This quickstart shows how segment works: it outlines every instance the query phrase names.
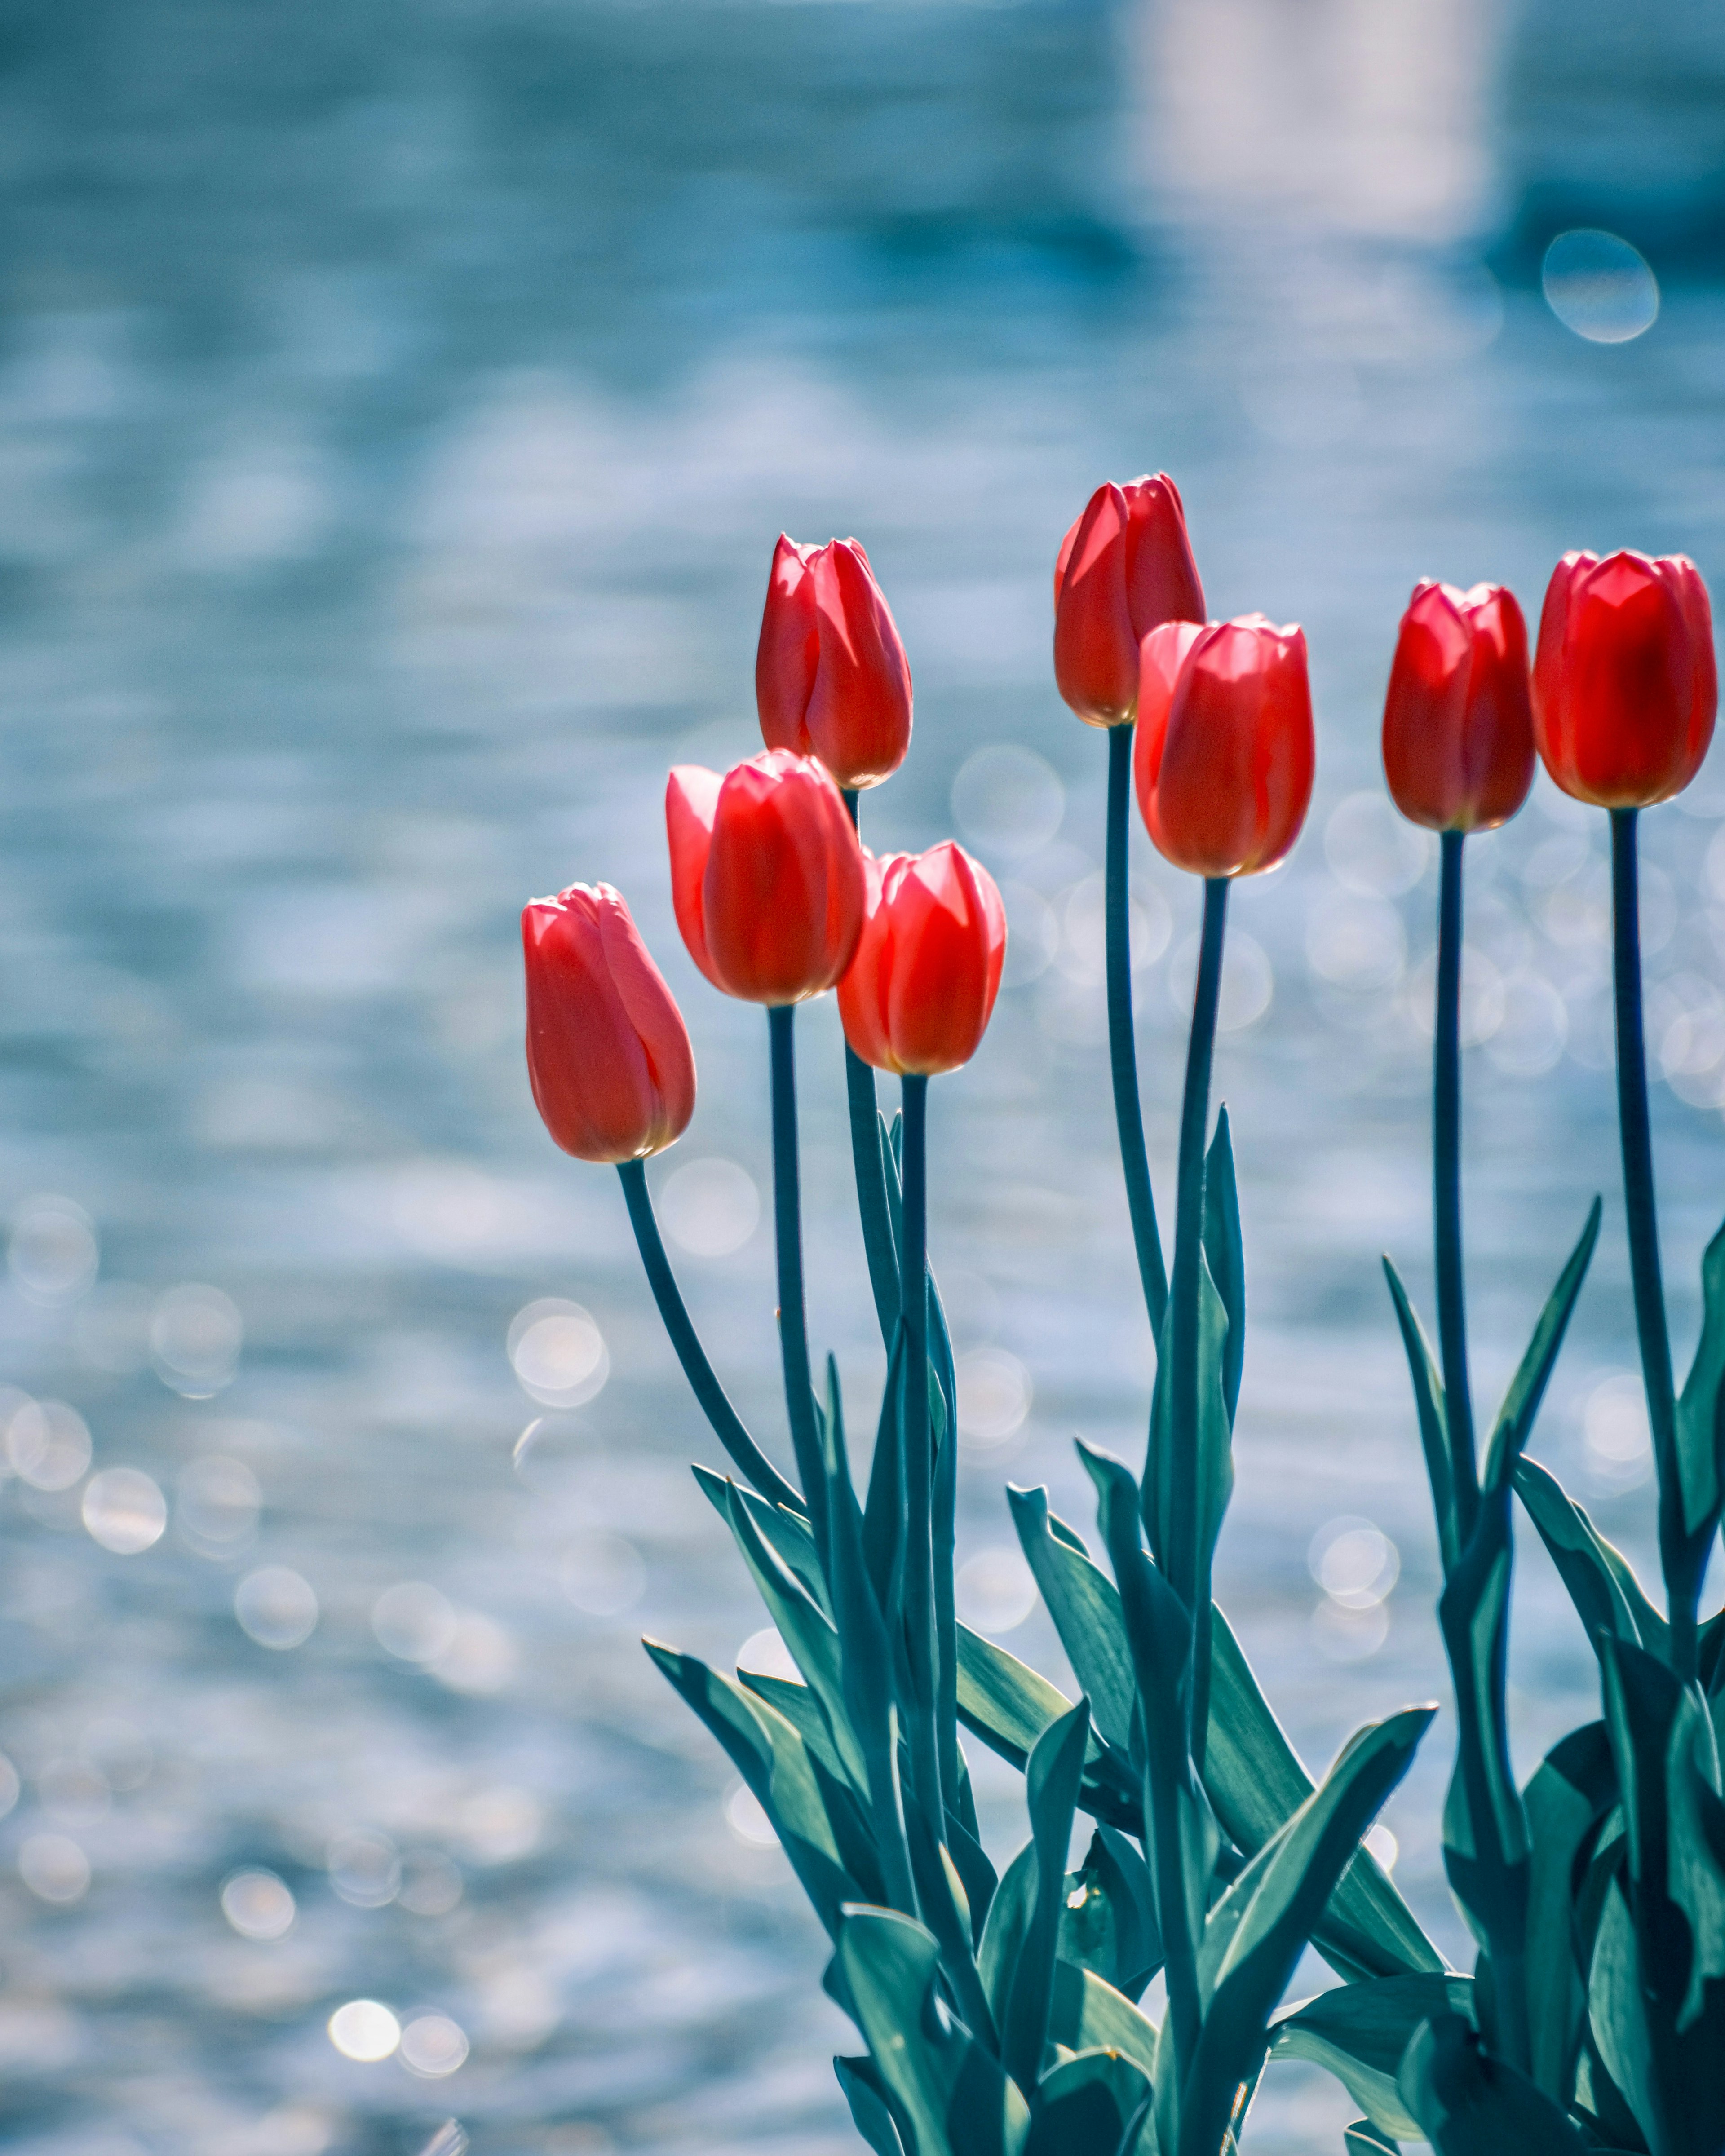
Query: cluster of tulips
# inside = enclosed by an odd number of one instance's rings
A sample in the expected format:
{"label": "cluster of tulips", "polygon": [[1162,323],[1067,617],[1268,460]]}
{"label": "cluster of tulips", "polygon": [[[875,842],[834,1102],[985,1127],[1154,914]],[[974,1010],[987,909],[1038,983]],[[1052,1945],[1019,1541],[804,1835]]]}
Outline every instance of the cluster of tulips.
{"label": "cluster of tulips", "polygon": [[[1725,1500],[1725,1229],[1704,1258],[1702,1336],[1678,1392],[1661,1274],[1641,1021],[1636,819],[1694,778],[1712,738],[1717,691],[1707,590],[1685,559],[1566,555],[1548,588],[1531,672],[1522,613],[1507,589],[1421,583],[1399,625],[1383,717],[1384,767],[1403,814],[1440,834],[1433,1129],[1437,1351],[1391,1266],[1445,1576],[1438,1616],[1455,1683],[1456,1759],[1442,1828],[1447,1875],[1479,1950],[1472,1974],[1451,1969],[1361,1840],[1436,1711],[1414,1707],[1362,1728],[1316,1784],[1286,1739],[1210,1589],[1245,1356],[1245,1268],[1228,1117],[1209,1106],[1229,886],[1286,859],[1310,806],[1315,752],[1304,634],[1255,615],[1209,624],[1178,492],[1161,475],[1099,489],[1062,542],[1055,572],[1054,674],[1067,706],[1110,741],[1105,875],[1109,1053],[1127,1201],[1158,1361],[1142,1469],[1080,1443],[1097,1499],[1100,1553],[1035,1491],[1008,1491],[1015,1529],[1083,1693],[1076,1702],[955,1614],[956,1398],[952,1353],[927,1248],[927,1084],[977,1051],[1000,983],[1007,925],[994,882],[956,842],[875,860],[860,841],[859,800],[905,760],[911,734],[911,674],[886,600],[857,542],[778,543],[755,675],[765,751],[727,773],[674,769],[665,800],[675,918],[693,960],[714,987],[768,1009],[780,1345],[794,1480],[776,1467],[730,1403],[683,1304],[655,1222],[644,1163],[681,1135],[695,1105],[695,1063],[685,1022],[614,888],[581,884],[525,909],[529,1073],[550,1135],[571,1154],[614,1165],[666,1330],[734,1475],[696,1474],[734,1537],[802,1679],[721,1671],[651,1641],[648,1651],[718,1739],[762,1805],[834,1944],[824,1982],[867,2046],[835,2065],[858,2128],[879,2156],[1220,2156],[1236,2147],[1266,2062],[1301,2056],[1329,2066],[1358,2103],[1352,2156],[1425,2138],[1449,2156],[1719,2155],[1725,2148],[1725,1615],[1701,1621],[1699,1598]],[[1461,1235],[1460,1000],[1465,840],[1517,813],[1539,758],[1563,790],[1611,816],[1619,1101],[1630,1265],[1657,1478],[1665,1609],[1527,1446],[1599,1232],[1597,1199],[1482,1444],[1470,1388]],[[831,988],[843,1020],[856,1195],[888,1376],[865,1486],[852,1475],[837,1365],[815,1386],[804,1317],[793,1014]],[[1132,791],[1153,844],[1203,883],[1202,930],[1180,1122],[1171,1263],[1158,1226],[1139,1100],[1128,942],[1127,845]],[[1517,1498],[1549,1549],[1599,1659],[1603,1712],[1517,1785],[1510,1754],[1505,1676]],[[961,1729],[1024,1771],[1031,1838],[1000,1872],[983,1848]],[[1301,2005],[1283,1997],[1308,1942],[1341,1981]],[[878,1112],[877,1071],[901,1080],[901,1115]],[[1094,1826],[1082,1863],[1070,1864],[1076,1814]],[[1158,2024],[1141,2004],[1158,1979],[1167,2003]]]}

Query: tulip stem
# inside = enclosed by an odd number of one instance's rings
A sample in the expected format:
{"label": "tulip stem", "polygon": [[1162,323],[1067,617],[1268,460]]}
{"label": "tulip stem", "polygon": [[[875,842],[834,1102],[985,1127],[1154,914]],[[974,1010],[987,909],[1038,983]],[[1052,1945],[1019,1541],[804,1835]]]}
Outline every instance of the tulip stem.
{"label": "tulip stem", "polygon": [[906,1508],[906,1622],[916,1693],[910,1735],[912,1770],[925,1816],[937,1836],[942,1835],[944,1814],[937,1722],[937,1649],[933,1577],[933,1467],[929,1399],[927,1255],[927,1076],[903,1075],[901,1317],[906,1334],[906,1384],[905,1472]]}
{"label": "tulip stem", "polygon": [[795,1005],[768,1008],[778,1322],[788,1417],[807,1512],[824,1573],[827,1569],[827,1524],[824,1501],[824,1471],[809,1355],[801,1240],[799,1176],[793,1033]]}
{"label": "tulip stem", "polygon": [[1199,1450],[1201,1440],[1198,1348],[1204,1202],[1209,1094],[1224,942],[1229,880],[1215,876],[1206,880],[1199,963],[1183,1093],[1179,1145],[1173,1272],[1163,1348],[1172,1413],[1167,1425],[1172,1456],[1168,1463],[1170,1548],[1165,1556],[1169,1580],[1190,1614],[1193,1630],[1191,1681],[1189,1691],[1192,1758],[1201,1771],[1207,1735],[1210,1649],[1209,1538],[1200,1521]]}
{"label": "tulip stem", "polygon": [[670,1342],[701,1409],[732,1461],[764,1499],[801,1513],[805,1508],[796,1491],[766,1459],[732,1405],[701,1344],[673,1275],[655,1217],[643,1160],[619,1163],[619,1172],[631,1222],[650,1286]]}
{"label": "tulip stem", "polygon": [[1468,1368],[1461,1199],[1461,1112],[1460,1009],[1463,930],[1463,831],[1445,831],[1441,835],[1438,957],[1435,1029],[1434,1088],[1434,1180],[1436,1294],[1445,1404],[1459,1547],[1465,1549],[1471,1536],[1479,1501],[1476,1445]]}
{"label": "tulip stem", "polygon": [[1133,726],[1128,723],[1109,728],[1109,778],[1106,834],[1105,908],[1106,992],[1110,1055],[1115,1111],[1130,1218],[1144,1298],[1158,1351],[1169,1291],[1149,1172],[1137,1079],[1132,1001],[1128,886],[1128,847]]}
{"label": "tulip stem", "polygon": [[[865,1252],[879,1324],[889,1355],[900,1309],[901,1289],[881,1151],[882,1137],[873,1070],[846,1042],[845,1051],[847,1096],[853,1161]],[[842,794],[854,828],[860,833],[859,790],[845,788]]]}
{"label": "tulip stem", "polygon": [[1695,1676],[1700,1575],[1687,1548],[1677,1450],[1675,1393],[1660,1256],[1644,1042],[1639,921],[1636,808],[1612,810],[1614,950],[1618,1095],[1631,1276],[1636,1322],[1659,1486],[1659,1540],[1667,1593],[1672,1666],[1681,1681]]}

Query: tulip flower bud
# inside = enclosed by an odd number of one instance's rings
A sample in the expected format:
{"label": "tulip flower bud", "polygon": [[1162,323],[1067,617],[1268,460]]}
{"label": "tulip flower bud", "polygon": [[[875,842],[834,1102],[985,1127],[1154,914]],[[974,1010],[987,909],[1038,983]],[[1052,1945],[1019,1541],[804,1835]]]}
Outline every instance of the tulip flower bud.
{"label": "tulip flower bud", "polygon": [[624,901],[613,886],[576,884],[555,897],[531,901],[522,913],[527,1005],[526,1055],[533,1097],[548,1131],[558,1147],[584,1161],[617,1163],[651,1156],[675,1143],[691,1120],[696,1097],[695,1064],[686,1028],[670,992],[641,939]]}
{"label": "tulip flower bud", "polygon": [[1153,843],[1173,865],[1209,879],[1258,873],[1278,865],[1296,839],[1311,800],[1315,753],[1304,634],[1298,626],[1276,627],[1260,613],[1203,627],[1174,622],[1153,631],[1143,642],[1134,770],[1140,808]]}
{"label": "tulip flower bud", "polygon": [[819,994],[834,984],[852,960],[862,925],[865,885],[861,849],[839,790],[819,762],[776,748],[735,766],[724,778],[698,766],[679,766],[670,773],[666,803],[675,912],[690,954],[712,984],[735,998],[769,1005],[790,1004]]}
{"label": "tulip flower bud", "polygon": [[856,1054],[875,1067],[899,1075],[932,1075],[959,1068],[974,1055],[990,1018],[1000,982],[1006,940],[1005,913],[998,888],[987,871],[955,842],[947,840],[919,855],[865,856],[867,912],[855,960],[839,986],[839,1005],[846,1039]]}
{"label": "tulip flower bud", "polygon": [[1121,486],[1110,483],[1098,489],[1062,542],[1055,573],[1055,669],[1059,694],[1084,722],[1103,728],[1132,721],[1138,705],[1140,643],[1149,632],[1168,621],[1204,621],[1204,598],[1189,541],[1181,499],[1173,480],[1159,473]]}
{"label": "tulip flower bud", "polygon": [[1515,596],[1503,587],[1481,584],[1464,592],[1425,579],[1417,585],[1402,621],[1386,697],[1383,731],[1383,754],[1389,791],[1402,814],[1429,829],[1466,832],[1494,829],[1517,813],[1532,783],[1534,753],[1525,625]]}
{"label": "tulip flower bud", "polygon": [[866,789],[890,777],[905,760],[912,727],[912,694],[908,665],[889,608],[860,542],[834,540],[819,547],[799,545],[782,534],[775,549],[757,657],[756,687],[762,733],[768,747],[817,757],[841,787]]}
{"label": "tulip flower bud", "polygon": [[1606,808],[1641,808],[1672,798],[1693,780],[1711,742],[1717,707],[1717,678],[1708,593],[1690,560],[1620,552],[1603,560],[1585,552],[1566,553],[1553,574],[1543,608],[1533,675],[1534,723],[1538,750],[1553,782],[1573,797]]}

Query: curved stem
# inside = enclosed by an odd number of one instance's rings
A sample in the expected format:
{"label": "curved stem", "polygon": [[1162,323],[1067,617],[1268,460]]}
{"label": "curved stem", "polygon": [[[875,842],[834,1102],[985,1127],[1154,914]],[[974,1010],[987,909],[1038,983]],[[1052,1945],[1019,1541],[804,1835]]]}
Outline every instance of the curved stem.
{"label": "curved stem", "polygon": [[701,1346],[675,1281],[656,1221],[642,1160],[619,1163],[619,1173],[633,1227],[650,1286],[670,1342],[698,1401],[715,1433],[736,1466],[764,1498],[801,1513],[804,1507],[800,1496],[764,1456],[732,1407]]}
{"label": "curved stem", "polygon": [[1446,831],[1441,834],[1440,909],[1434,1060],[1434,1183],[1437,1312],[1459,1546],[1466,1548],[1478,1509],[1477,1464],[1468,1369],[1461,1199],[1460,993],[1463,937],[1463,832]]}
{"label": "curved stem", "polygon": [[1635,1316],[1659,1486],[1659,1534],[1667,1594],[1673,1668],[1686,1681],[1695,1674],[1697,1614],[1700,1582],[1686,1558],[1681,1489],[1676,1455],[1675,1393],[1660,1259],[1644,1045],[1638,903],[1636,809],[1625,808],[1611,813],[1614,912],[1614,961],[1619,1108],[1632,1284]]}
{"label": "curved stem", "polygon": [[1132,988],[1128,880],[1128,839],[1133,727],[1129,723],[1109,729],[1109,781],[1106,834],[1105,905],[1106,989],[1110,1057],[1116,1120],[1130,1217],[1144,1297],[1158,1353],[1168,1291],[1151,1183],[1137,1081]]}
{"label": "curved stem", "polygon": [[818,1431],[808,1347],[801,1243],[798,1154],[794,1065],[793,1004],[768,1009],[778,1317],[787,1410],[798,1469],[806,1496],[806,1507],[824,1572],[827,1550],[824,1464]]}
{"label": "curved stem", "polygon": [[[878,1321],[889,1353],[899,1311],[901,1288],[886,1190],[874,1070],[854,1052],[847,1042],[845,1048],[847,1097],[852,1154],[864,1241]],[[843,796],[854,827],[860,832],[858,789],[845,788]]]}
{"label": "curved stem", "polygon": [[1165,1346],[1171,1395],[1170,1513],[1173,1538],[1168,1568],[1170,1582],[1192,1615],[1194,1645],[1189,1704],[1193,1757],[1201,1769],[1207,1734],[1209,1650],[1209,1555],[1199,1514],[1200,1497],[1197,1471],[1199,1424],[1198,1338],[1205,1152],[1210,1085],[1224,941],[1228,880],[1206,879],[1199,966],[1185,1077],[1179,1143],[1173,1270]]}
{"label": "curved stem", "polygon": [[937,1661],[933,1592],[933,1469],[929,1397],[927,1265],[927,1077],[906,1074],[901,1081],[903,1114],[901,1312],[906,1348],[905,1468],[906,1505],[906,1620],[916,1693],[909,1735],[916,1794],[937,1839],[942,1835],[944,1810],[937,1725]]}

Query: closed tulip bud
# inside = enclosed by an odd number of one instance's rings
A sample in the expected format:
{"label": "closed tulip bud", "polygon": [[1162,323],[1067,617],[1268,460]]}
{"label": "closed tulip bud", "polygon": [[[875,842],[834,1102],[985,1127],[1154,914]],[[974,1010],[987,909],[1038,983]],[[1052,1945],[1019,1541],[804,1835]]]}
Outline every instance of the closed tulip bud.
{"label": "closed tulip bud", "polygon": [[1425,579],[1418,584],[1402,621],[1386,697],[1382,752],[1389,790],[1403,815],[1430,829],[1464,833],[1497,828],[1516,814],[1527,797],[1535,767],[1525,624],[1515,596],[1503,587],[1480,584],[1466,592]]}
{"label": "closed tulip bud", "polygon": [[908,751],[912,721],[912,693],[909,666],[890,610],[860,542],[834,540],[819,547],[799,545],[782,534],[775,549],[757,657],[756,687],[762,733],[768,747],[817,757],[841,787],[861,789],[878,784],[899,767]]}
{"label": "closed tulip bud", "polygon": [[1143,643],[1134,772],[1140,808],[1153,843],[1173,865],[1209,879],[1258,873],[1278,865],[1296,839],[1311,800],[1315,757],[1305,637],[1298,626],[1277,628],[1260,613],[1220,624],[1169,624],[1153,632]]}
{"label": "closed tulip bud", "polygon": [[847,1040],[856,1054],[875,1067],[899,1075],[932,1075],[959,1068],[974,1055],[989,1020],[999,985],[1006,942],[1005,912],[998,889],[989,874],[958,844],[947,840],[919,855],[865,856],[867,886],[866,916],[855,958],[839,987],[839,1007]]}
{"label": "closed tulip bud", "polygon": [[678,766],[670,775],[666,802],[675,911],[689,952],[708,979],[728,995],[768,1005],[794,1004],[833,987],[852,960],[863,921],[865,882],[861,849],[839,790],[819,762],[777,748],[740,763],[723,777],[698,766]]}
{"label": "closed tulip bud", "polygon": [[1575,798],[1611,809],[1650,806],[1679,793],[1694,778],[1711,742],[1717,707],[1717,678],[1708,593],[1690,560],[1620,552],[1602,560],[1585,552],[1566,553],[1553,574],[1543,609],[1533,675],[1534,720],[1538,752],[1553,782]]}
{"label": "closed tulip bud", "polygon": [[1105,728],[1132,721],[1137,707],[1141,641],[1150,631],[1169,621],[1204,621],[1204,598],[1187,533],[1182,500],[1172,479],[1159,474],[1120,485],[1109,483],[1098,489],[1062,542],[1055,573],[1055,671],[1060,696],[1084,722]]}
{"label": "closed tulip bud", "polygon": [[576,884],[554,897],[531,901],[522,913],[527,1006],[526,1054],[533,1097],[548,1131],[558,1147],[584,1161],[617,1163],[651,1156],[675,1142],[691,1120],[696,1097],[695,1065],[686,1027],[669,988],[642,941],[624,901],[613,886]]}

